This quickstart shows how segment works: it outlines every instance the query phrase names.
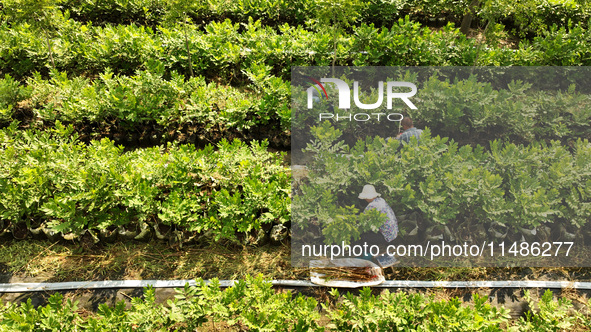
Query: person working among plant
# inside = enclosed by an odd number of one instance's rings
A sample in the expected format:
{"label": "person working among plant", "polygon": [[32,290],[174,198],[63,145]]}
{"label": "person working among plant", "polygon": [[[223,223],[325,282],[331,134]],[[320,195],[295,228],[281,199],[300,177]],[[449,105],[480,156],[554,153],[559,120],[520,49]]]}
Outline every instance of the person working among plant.
{"label": "person working among plant", "polygon": [[[364,211],[364,213],[370,210],[375,209],[387,216],[387,220],[379,229],[379,233],[372,232],[368,232],[361,235],[361,240],[369,245],[377,245],[383,251],[398,235],[398,222],[394,212],[388,204],[375,189],[374,185],[365,185],[362,192],[358,196],[359,199],[364,199],[368,204]],[[397,262],[395,258],[387,256],[380,257],[377,257],[378,263],[383,267],[391,266]]]}
{"label": "person working among plant", "polygon": [[396,139],[406,143],[409,143],[412,136],[416,137],[417,141],[420,141],[420,137],[422,133],[422,130],[414,127],[412,119],[407,116],[402,119],[401,124],[403,131],[403,132],[399,134],[396,138]]}

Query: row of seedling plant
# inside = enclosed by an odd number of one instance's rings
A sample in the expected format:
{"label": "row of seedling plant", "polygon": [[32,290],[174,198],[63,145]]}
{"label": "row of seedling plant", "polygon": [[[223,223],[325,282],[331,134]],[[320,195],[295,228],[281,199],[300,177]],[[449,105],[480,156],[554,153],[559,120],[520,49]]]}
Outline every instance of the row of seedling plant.
{"label": "row of seedling plant", "polygon": [[551,291],[547,290],[540,298],[534,299],[529,291],[524,292],[529,307],[524,315],[513,320],[508,309],[491,305],[487,297],[474,294],[470,302],[464,302],[456,297],[446,300],[418,293],[392,292],[385,290],[378,294],[370,288],[364,288],[356,295],[351,293],[341,294],[333,289],[325,303],[320,303],[317,299],[300,294],[294,295],[291,291],[277,292],[270,283],[259,277],[247,277],[225,290],[221,290],[219,281],[214,279],[209,284],[200,279],[197,286],[176,290],[175,298],[164,303],[157,302],[154,288],[146,288],[142,297],[133,297],[129,306],[123,300],[114,305],[100,304],[96,312],[80,311],[78,301],[66,300],[60,292],[52,295],[45,306],[35,307],[30,300],[20,304],[10,303],[0,306],[0,331],[124,331],[131,330],[154,331],[194,331],[198,329],[214,330],[218,328],[259,331],[395,331],[401,330],[432,331],[554,331],[572,329],[587,329],[591,323],[588,313],[583,310],[573,310],[572,301],[564,298],[554,299]]}
{"label": "row of seedling plant", "polygon": [[14,118],[28,121],[32,126],[43,127],[57,121],[74,124],[76,129],[82,131],[86,126],[91,128],[90,136],[140,131],[148,127],[159,128],[160,137],[157,137],[157,142],[162,139],[161,135],[179,130],[187,132],[189,127],[203,135],[213,132],[222,137],[228,137],[230,132],[243,137],[256,136],[264,126],[269,133],[288,137],[290,125],[289,94],[289,83],[274,77],[265,77],[244,88],[236,88],[207,81],[202,77],[187,78],[183,75],[173,72],[170,77],[165,77],[161,65],[156,64],[149,70],[139,71],[133,76],[114,75],[109,69],[93,80],[85,77],[70,77],[64,72],[53,72],[47,81],[36,74],[28,80],[27,85],[19,85],[9,74],[0,80],[0,91],[7,92],[0,99],[1,121],[8,125]]}
{"label": "row of seedling plant", "polygon": [[[28,10],[47,11],[47,7],[63,12],[68,11],[73,18],[79,21],[100,24],[131,24],[155,26],[179,19],[200,23],[229,18],[238,22],[246,22],[251,17],[262,20],[268,24],[308,24],[316,19],[321,11],[340,10],[338,2],[305,0],[289,1],[285,0],[261,1],[240,0],[227,3],[211,1],[190,2],[186,3],[155,0],[139,0],[104,2],[95,0],[85,1],[62,0],[50,2],[44,5],[32,6]],[[400,18],[408,15],[431,24],[436,24],[443,20],[452,21],[459,25],[467,15],[471,15],[476,23],[483,27],[489,19],[507,25],[511,33],[522,36],[538,34],[548,29],[552,24],[567,25],[569,21],[586,23],[591,16],[591,8],[587,2],[579,1],[523,1],[517,2],[506,0],[490,2],[457,1],[449,0],[402,0],[394,2],[370,0],[354,0],[346,3],[356,16],[356,23],[374,23],[380,26],[390,25]],[[13,1],[4,5],[3,11],[9,20],[17,15],[13,12],[23,7],[23,1]]]}
{"label": "row of seedling plant", "polygon": [[18,130],[16,123],[0,131],[2,162],[0,166],[0,220],[3,233],[11,233],[24,238],[23,228],[51,236],[58,233],[69,239],[75,238],[89,230],[94,239],[99,236],[110,239],[117,235],[127,238],[155,234],[162,239],[173,232],[185,238],[206,235],[210,239],[236,239],[237,235],[255,235],[262,230],[268,231],[272,226],[286,224],[290,218],[290,173],[283,165],[283,156],[268,152],[266,142],[252,142],[248,144],[235,140],[231,142],[223,140],[215,146],[209,145],[202,149],[196,149],[194,145],[171,144],[129,151],[107,139],[93,141],[88,145],[80,143],[71,126],[67,127],[58,122],[55,128],[48,131]]}
{"label": "row of seedling plant", "polygon": [[41,27],[38,22],[4,23],[0,25],[0,72],[10,74],[19,79],[39,71],[45,76],[53,69],[79,75],[96,76],[109,68],[116,74],[132,75],[139,69],[145,69],[152,62],[161,62],[167,71],[176,71],[188,76],[201,75],[211,78],[215,77],[233,85],[247,78],[242,72],[254,64],[270,66],[272,74],[287,80],[292,66],[326,66],[330,65],[381,66],[462,66],[589,65],[591,58],[590,38],[582,24],[567,28],[554,26],[530,41],[522,41],[515,50],[499,45],[484,45],[473,39],[469,39],[451,24],[435,31],[405,17],[391,26],[379,28],[365,23],[351,28],[350,32],[340,29],[315,31],[301,26],[285,25],[275,28],[253,20],[241,24],[229,20],[209,23],[203,27],[181,23],[154,28],[132,25],[106,26],[102,27],[84,24],[62,16]]}
{"label": "row of seedling plant", "polygon": [[[28,126],[43,128],[57,121],[72,123],[78,132],[88,131],[91,137],[110,137],[127,132],[142,132],[144,127],[157,128],[156,134],[147,134],[154,143],[165,141],[169,132],[193,131],[205,136],[229,137],[233,135],[244,138],[283,137],[284,145],[289,145],[290,135],[294,132],[299,142],[307,142],[312,136],[301,130],[318,121],[319,113],[328,112],[343,115],[368,111],[357,109],[328,111],[328,103],[317,103],[312,110],[307,108],[305,90],[298,88],[292,93],[290,83],[271,75],[269,66],[253,65],[245,71],[251,83],[243,89],[210,82],[202,77],[186,77],[173,71],[168,78],[161,64],[154,64],[149,70],[140,70],[133,76],[116,75],[108,70],[93,80],[85,77],[70,77],[64,72],[53,72],[48,80],[34,74],[24,86],[9,75],[0,80],[0,120],[6,125],[15,119],[28,119]],[[570,82],[561,82],[565,86],[546,90],[525,81],[515,80],[499,86],[473,76],[463,79],[440,77],[436,72],[417,85],[419,93],[411,99],[418,105],[415,111],[403,105],[394,105],[394,109],[410,116],[419,127],[428,126],[434,133],[472,143],[483,143],[498,138],[507,138],[517,142],[557,139],[567,143],[578,138],[590,138],[591,101],[584,85],[586,81],[580,77]],[[356,121],[336,121],[330,120],[349,137],[360,136]],[[377,86],[371,86],[362,92],[362,100],[368,104],[378,99]],[[333,105],[337,105],[338,92],[333,84],[325,84]],[[393,113],[384,104],[369,113]],[[398,133],[398,122],[391,122],[389,130],[392,137]],[[417,76],[401,73],[403,81],[416,82]],[[586,71],[573,69],[569,76],[586,75]],[[531,71],[530,80],[538,80],[543,73]],[[555,82],[553,73],[546,73],[549,79],[543,82]],[[290,105],[290,95],[294,102]]]}
{"label": "row of seedling plant", "polygon": [[[382,100],[382,104],[368,110],[359,108],[352,100],[349,109],[339,108],[340,93],[335,84],[327,82],[323,86],[328,94],[312,102],[312,109],[308,104],[309,85],[292,82],[292,124],[291,133],[294,138],[295,148],[303,148],[312,137],[308,127],[328,119],[348,140],[362,139],[367,135],[382,135],[394,137],[402,130],[400,123],[401,117],[409,116],[418,128],[430,127],[431,133],[456,139],[463,144],[479,144],[488,145],[488,141],[496,139],[508,139],[514,142],[525,143],[542,140],[559,140],[564,144],[570,144],[579,138],[591,139],[591,100],[588,89],[590,71],[576,67],[560,70],[543,67],[526,67],[506,69],[491,67],[477,69],[437,67],[405,68],[388,68],[389,74],[380,74],[385,70],[380,67],[360,68],[348,73],[349,67],[338,67],[340,77],[350,88],[354,87],[353,77],[363,75],[363,79],[354,90],[359,92],[359,101],[367,105]],[[400,81],[414,83],[418,91],[409,99],[416,108],[411,108],[399,99],[389,98],[384,90],[407,92],[408,88],[387,88],[386,81]],[[329,77],[328,69],[319,67],[317,77]],[[309,67],[301,67],[301,71],[310,71]]]}

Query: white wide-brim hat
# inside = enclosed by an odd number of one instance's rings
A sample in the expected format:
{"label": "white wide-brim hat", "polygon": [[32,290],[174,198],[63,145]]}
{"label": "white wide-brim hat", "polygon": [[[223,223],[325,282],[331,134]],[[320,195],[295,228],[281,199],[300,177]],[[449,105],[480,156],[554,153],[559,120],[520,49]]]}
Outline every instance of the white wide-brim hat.
{"label": "white wide-brim hat", "polygon": [[363,191],[359,194],[358,198],[361,199],[372,199],[380,196],[382,196],[375,191],[375,187],[372,185],[366,185],[363,187]]}

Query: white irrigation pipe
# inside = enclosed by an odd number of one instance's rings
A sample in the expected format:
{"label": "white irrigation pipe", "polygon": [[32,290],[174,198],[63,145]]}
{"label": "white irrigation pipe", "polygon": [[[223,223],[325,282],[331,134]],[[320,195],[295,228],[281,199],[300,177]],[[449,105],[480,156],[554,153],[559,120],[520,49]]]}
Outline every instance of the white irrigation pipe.
{"label": "white irrigation pipe", "polygon": [[[192,280],[115,280],[113,281],[95,281],[73,282],[41,283],[0,283],[0,293],[20,293],[31,292],[88,289],[135,288],[141,288],[149,286],[156,288],[179,288],[184,287],[187,283],[191,286],[195,286],[196,282]],[[423,281],[401,280],[388,280],[379,285],[373,287],[386,288],[542,288],[561,289],[566,288],[584,290],[591,290],[591,282],[551,281]],[[298,287],[321,287],[309,281],[297,280],[274,280],[270,282],[275,286]],[[221,287],[230,287],[234,285],[235,280],[221,280],[219,283]]]}

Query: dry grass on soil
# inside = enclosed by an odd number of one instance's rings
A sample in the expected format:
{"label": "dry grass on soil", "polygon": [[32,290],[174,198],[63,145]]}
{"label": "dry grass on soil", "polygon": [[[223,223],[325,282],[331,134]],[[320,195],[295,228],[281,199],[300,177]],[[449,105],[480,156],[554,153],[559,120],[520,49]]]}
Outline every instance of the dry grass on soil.
{"label": "dry grass on soil", "polygon": [[[309,278],[308,269],[291,267],[289,243],[279,246],[266,245],[261,247],[240,246],[228,243],[213,243],[206,247],[188,246],[181,248],[169,246],[160,242],[146,243],[134,242],[99,245],[89,248],[83,248],[79,245],[45,241],[26,240],[24,241],[10,241],[0,244],[0,275],[12,277],[12,282],[29,280],[59,282],[64,281],[149,279],[206,279],[217,278],[221,280],[240,279],[247,275],[261,274],[270,279],[296,279],[305,280]],[[406,268],[399,267],[385,269],[386,279],[391,280],[552,280],[591,281],[591,268],[487,268],[483,267],[423,268]]]}

